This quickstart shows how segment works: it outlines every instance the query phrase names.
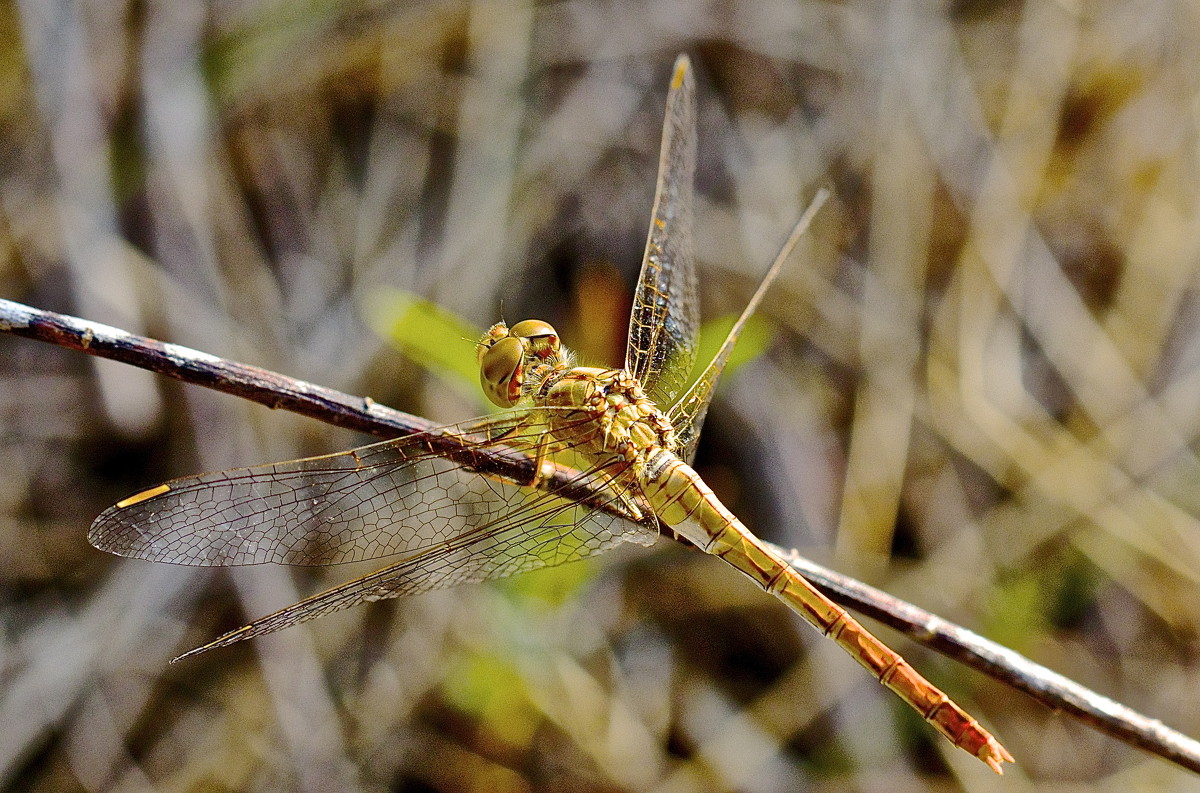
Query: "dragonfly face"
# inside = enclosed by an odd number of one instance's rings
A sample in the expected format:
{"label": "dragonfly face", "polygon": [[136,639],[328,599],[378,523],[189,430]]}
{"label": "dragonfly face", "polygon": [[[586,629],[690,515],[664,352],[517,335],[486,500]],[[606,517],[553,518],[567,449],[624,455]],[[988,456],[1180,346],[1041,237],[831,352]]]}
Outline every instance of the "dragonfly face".
{"label": "dragonfly face", "polygon": [[525,320],[509,328],[503,321],[493,325],[481,339],[477,346],[481,385],[484,392],[493,403],[502,407],[513,407],[520,401],[529,375],[537,367],[553,367],[560,364],[563,352],[556,330],[549,324],[540,320]]}

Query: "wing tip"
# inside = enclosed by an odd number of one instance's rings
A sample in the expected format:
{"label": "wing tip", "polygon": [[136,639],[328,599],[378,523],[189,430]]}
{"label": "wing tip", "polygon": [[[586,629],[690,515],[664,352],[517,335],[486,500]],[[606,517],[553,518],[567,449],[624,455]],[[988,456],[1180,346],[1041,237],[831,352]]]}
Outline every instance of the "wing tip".
{"label": "wing tip", "polygon": [[103,512],[92,522],[87,533],[87,539],[90,545],[99,550],[121,556],[125,555],[114,543],[110,542],[111,533],[111,524],[114,519],[113,515],[119,511],[118,507],[114,505]]}
{"label": "wing tip", "polygon": [[682,53],[677,56],[674,66],[674,71],[670,86],[671,90],[678,90],[683,84],[691,70],[691,63],[690,58],[686,53]]}
{"label": "wing tip", "polygon": [[174,658],[169,663],[173,665],[211,650],[228,646],[257,635],[250,624],[227,633],[208,643],[190,650]]}

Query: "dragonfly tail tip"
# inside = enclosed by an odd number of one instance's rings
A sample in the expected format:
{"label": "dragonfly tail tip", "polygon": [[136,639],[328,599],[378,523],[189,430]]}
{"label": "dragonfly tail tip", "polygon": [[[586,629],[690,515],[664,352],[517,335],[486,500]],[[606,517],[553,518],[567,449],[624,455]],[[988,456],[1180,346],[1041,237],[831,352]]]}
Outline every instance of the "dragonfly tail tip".
{"label": "dragonfly tail tip", "polygon": [[1003,776],[1003,762],[1015,763],[1015,760],[1005,747],[1000,744],[993,738],[988,743],[980,752],[979,757],[992,768],[995,774]]}

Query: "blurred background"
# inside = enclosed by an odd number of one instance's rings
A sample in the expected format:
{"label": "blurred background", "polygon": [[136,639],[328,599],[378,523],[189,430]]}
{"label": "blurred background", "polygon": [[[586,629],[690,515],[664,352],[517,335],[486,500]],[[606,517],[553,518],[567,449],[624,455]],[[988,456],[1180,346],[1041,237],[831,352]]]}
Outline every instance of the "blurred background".
{"label": "blurred background", "polygon": [[[698,470],[757,533],[967,626],[1190,735],[1200,735],[1200,459],[1200,213],[1197,206],[1200,13],[1192,2],[624,0],[85,2],[24,0],[0,4],[0,296],[96,320],[372,398],[440,422],[481,414],[472,339],[495,319],[547,318],[588,363],[620,364],[630,296],[646,237],[667,81],[677,52],[691,54],[699,82],[698,260],[708,341],[743,304],[817,187],[835,193],[764,303],[741,366],[724,380],[706,425]],[[666,541],[519,578],[364,607],[169,667],[169,658],[361,570],[268,568],[210,571],[116,559],[89,548],[85,531],[98,511],[134,491],[178,475],[351,448],[370,439],[44,344],[0,335],[0,787],[11,790],[590,791],[1180,791],[1200,788],[1195,776],[1099,734],[881,628],[878,633],[997,734],[1019,761],[1002,780],[936,735],[838,649],[720,563]]]}

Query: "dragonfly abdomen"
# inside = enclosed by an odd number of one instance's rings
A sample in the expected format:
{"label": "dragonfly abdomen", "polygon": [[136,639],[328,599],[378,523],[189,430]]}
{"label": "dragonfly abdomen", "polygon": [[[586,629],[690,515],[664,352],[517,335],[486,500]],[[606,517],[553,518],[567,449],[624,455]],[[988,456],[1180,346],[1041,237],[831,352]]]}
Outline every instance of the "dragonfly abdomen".
{"label": "dragonfly abdomen", "polygon": [[1002,761],[1012,762],[1012,757],[994,737],[939,689],[925,679],[909,663],[866,630],[850,614],[813,587],[784,558],[757,538],[722,504],[693,469],[669,451],[659,449],[649,457],[641,487],[662,522],[706,552],[720,557],[779,599],[840,646],[954,744],[972,753],[1000,773]]}
{"label": "dragonfly abdomen", "polygon": [[691,542],[705,552],[721,555],[721,542],[729,527],[739,521],[719,500],[708,486],[692,468],[667,449],[656,448],[647,456],[641,482],[642,488],[660,521],[678,531]]}

